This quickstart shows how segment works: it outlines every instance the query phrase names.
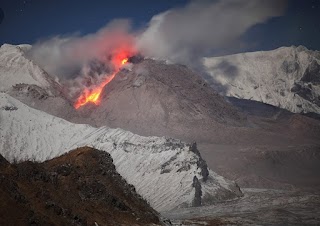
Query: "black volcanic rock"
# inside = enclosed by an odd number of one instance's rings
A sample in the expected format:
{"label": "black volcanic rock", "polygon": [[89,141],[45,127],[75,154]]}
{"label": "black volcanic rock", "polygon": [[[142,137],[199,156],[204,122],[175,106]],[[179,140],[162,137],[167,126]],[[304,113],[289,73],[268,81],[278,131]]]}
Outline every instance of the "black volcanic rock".
{"label": "black volcanic rock", "polygon": [[313,83],[315,85],[319,85],[320,83],[320,66],[317,61],[314,60],[308,67],[303,75],[303,78],[302,76],[301,81],[309,83]]}

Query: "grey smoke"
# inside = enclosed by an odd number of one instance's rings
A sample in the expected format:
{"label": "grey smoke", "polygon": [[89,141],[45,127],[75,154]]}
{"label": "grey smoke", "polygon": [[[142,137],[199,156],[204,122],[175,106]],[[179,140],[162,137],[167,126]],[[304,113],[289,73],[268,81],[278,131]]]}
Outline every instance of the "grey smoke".
{"label": "grey smoke", "polygon": [[94,34],[90,34],[82,37],[78,35],[60,36],[53,37],[49,39],[40,41],[34,44],[31,49],[27,54],[33,60],[50,74],[56,76],[61,79],[77,77],[76,76],[89,70],[88,67],[91,67],[96,62],[105,63],[100,67],[109,67],[108,63],[111,59],[110,56],[122,48],[131,49],[135,46],[135,38],[134,34],[131,30],[131,25],[129,20],[122,19],[120,20],[115,20],[111,22]]}
{"label": "grey smoke", "polygon": [[287,0],[221,0],[217,1],[203,0],[196,0],[183,7],[169,10],[153,17],[150,22],[147,28],[138,39],[138,45],[144,54],[157,58],[163,58],[168,59],[174,62],[191,65],[200,60],[205,56],[209,56],[217,49],[223,49],[231,51],[245,45],[245,43],[241,43],[240,38],[248,29],[257,24],[263,23],[273,17],[281,16],[285,11],[287,4]]}

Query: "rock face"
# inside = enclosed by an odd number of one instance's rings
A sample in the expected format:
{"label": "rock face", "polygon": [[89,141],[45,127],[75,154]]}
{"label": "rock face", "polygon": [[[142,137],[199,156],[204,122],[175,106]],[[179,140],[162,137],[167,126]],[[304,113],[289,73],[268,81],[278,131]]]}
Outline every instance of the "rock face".
{"label": "rock face", "polygon": [[[0,94],[0,151],[5,158],[11,161],[31,160],[44,161],[61,155],[68,151],[77,147],[90,146],[109,153],[112,157],[117,170],[127,182],[134,185],[138,193],[146,199],[152,207],[159,211],[193,205],[195,199],[201,199],[201,204],[210,204],[224,200],[233,199],[242,195],[238,186],[233,182],[226,180],[209,169],[197,149],[196,145],[190,145],[175,139],[139,136],[120,129],[111,129],[106,127],[96,128],[86,125],[74,124],[34,109],[30,108],[6,94]],[[201,185],[201,197],[199,197],[198,189],[192,185],[195,176]]]}
{"label": "rock face", "polygon": [[316,51],[311,51],[302,46],[297,47],[284,47],[271,51],[244,53],[227,56],[211,58],[206,58],[203,62],[211,76],[211,84],[215,87],[220,86],[220,90],[224,95],[245,99],[254,100],[280,107],[296,113],[305,113],[312,112],[320,114],[320,52]]}
{"label": "rock face", "polygon": [[111,156],[106,152],[86,147],[79,148],[57,158],[42,163],[26,162],[22,162],[18,164],[12,164],[0,162],[0,196],[1,204],[0,211],[1,215],[0,224],[5,225],[113,225],[161,225],[159,214],[150,207],[148,203],[141,198],[135,191],[134,187],[126,182],[117,172],[113,164]]}

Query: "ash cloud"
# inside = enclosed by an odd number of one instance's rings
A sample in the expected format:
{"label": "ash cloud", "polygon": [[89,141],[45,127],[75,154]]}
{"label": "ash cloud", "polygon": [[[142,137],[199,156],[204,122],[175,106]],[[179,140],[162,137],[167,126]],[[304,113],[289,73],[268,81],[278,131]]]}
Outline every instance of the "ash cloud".
{"label": "ash cloud", "polygon": [[145,31],[141,35],[138,40],[138,48],[145,54],[157,58],[165,58],[177,63],[181,63],[196,66],[203,57],[212,55],[216,51],[223,49],[225,53],[240,49],[247,44],[240,41],[241,37],[248,29],[257,24],[263,23],[273,17],[281,16],[285,11],[287,4],[287,0],[221,0],[217,1],[207,0],[196,0],[183,7],[169,10],[153,17]]}
{"label": "ash cloud", "polygon": [[114,68],[121,62],[114,62],[122,59],[115,59],[123,54],[133,54],[135,51],[135,36],[131,29],[131,21],[122,19],[113,21],[96,33],[84,36],[75,35],[65,36],[57,36],[46,40],[40,41],[32,46],[31,50],[25,54],[34,61],[41,67],[51,75],[55,77],[63,86],[67,97],[73,101],[81,94],[84,89],[93,89],[107,79],[107,77],[113,74],[116,69]]}
{"label": "ash cloud", "polygon": [[[49,39],[41,41],[33,45],[31,50],[26,54],[45,70],[50,74],[56,76],[61,79],[65,79],[77,77],[79,74],[87,72],[88,70],[96,68],[96,73],[100,72],[104,73],[112,68],[112,56],[116,55],[119,51],[135,52],[134,47],[135,38],[134,34],[131,30],[131,24],[129,20],[114,20],[96,33],[88,35],[82,37],[77,35],[53,37]],[[98,65],[99,63],[104,65]]]}

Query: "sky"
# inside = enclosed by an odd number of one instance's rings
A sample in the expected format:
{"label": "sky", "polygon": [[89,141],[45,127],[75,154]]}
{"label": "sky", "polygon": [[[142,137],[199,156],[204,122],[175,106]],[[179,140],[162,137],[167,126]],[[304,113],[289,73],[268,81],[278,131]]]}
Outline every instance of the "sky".
{"label": "sky", "polygon": [[[185,0],[137,0],[133,1],[123,0],[110,1],[100,0],[91,1],[87,0],[57,0],[53,1],[37,0],[0,0],[0,43],[19,44],[25,43],[32,44],[40,40],[46,39],[58,35],[74,35],[72,34],[84,35],[94,33],[103,27],[109,22],[116,18],[127,18],[131,20],[133,24],[133,29],[140,29],[147,25],[153,16],[169,9],[183,7],[191,1]],[[320,50],[320,0],[288,0],[286,9],[283,15],[269,19],[262,23],[250,27],[241,37],[243,41],[250,44],[238,50],[233,51],[247,51],[270,50],[282,46],[303,45],[310,49],[316,50]],[[215,23],[223,23],[223,21],[215,21]]]}

